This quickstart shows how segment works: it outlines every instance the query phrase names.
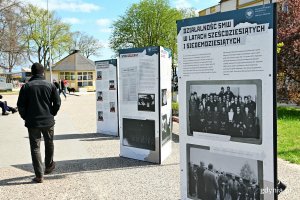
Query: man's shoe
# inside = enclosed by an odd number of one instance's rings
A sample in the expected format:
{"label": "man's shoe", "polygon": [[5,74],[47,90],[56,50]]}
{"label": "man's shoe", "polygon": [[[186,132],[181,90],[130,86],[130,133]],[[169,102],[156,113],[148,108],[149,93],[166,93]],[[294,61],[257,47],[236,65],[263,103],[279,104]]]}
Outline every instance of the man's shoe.
{"label": "man's shoe", "polygon": [[2,113],[2,115],[9,115],[9,113],[5,112],[6,113]]}
{"label": "man's shoe", "polygon": [[56,165],[54,161],[53,161],[51,166],[45,169],[44,175],[45,174],[46,175],[52,173],[52,172],[55,168]]}
{"label": "man's shoe", "polygon": [[43,177],[36,177],[32,179],[33,182],[38,183],[43,183]]}
{"label": "man's shoe", "polygon": [[13,114],[18,111],[14,108],[12,110],[12,114]]}

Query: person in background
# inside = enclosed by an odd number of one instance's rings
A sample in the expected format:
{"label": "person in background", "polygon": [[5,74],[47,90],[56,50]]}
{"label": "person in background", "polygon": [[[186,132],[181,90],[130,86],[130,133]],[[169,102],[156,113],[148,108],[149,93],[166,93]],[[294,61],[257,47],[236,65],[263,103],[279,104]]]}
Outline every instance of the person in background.
{"label": "person in background", "polygon": [[[9,106],[7,105],[7,101],[0,101],[0,106],[2,110],[2,115],[9,115],[8,111],[9,112],[13,112],[11,113],[13,114],[18,111],[16,110],[18,109]],[[0,99],[4,98],[2,97],[4,96],[0,95]]]}
{"label": "person in background", "polygon": [[58,82],[57,82],[54,78],[53,83],[57,89],[58,92],[60,92],[60,86]]}
{"label": "person in background", "polygon": [[60,85],[59,96],[62,92],[66,100],[66,91],[65,93],[66,89],[63,79],[62,81],[60,78],[59,85]]}

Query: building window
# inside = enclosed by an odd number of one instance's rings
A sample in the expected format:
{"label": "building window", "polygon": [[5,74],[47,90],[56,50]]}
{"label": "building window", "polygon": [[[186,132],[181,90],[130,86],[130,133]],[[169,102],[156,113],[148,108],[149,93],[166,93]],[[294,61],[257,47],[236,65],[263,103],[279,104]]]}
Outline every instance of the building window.
{"label": "building window", "polygon": [[82,72],[78,72],[77,75],[77,79],[78,81],[82,80]]}
{"label": "building window", "polygon": [[93,85],[93,72],[77,72],[78,87],[94,86]]}
{"label": "building window", "polygon": [[65,79],[64,72],[60,72],[60,74],[59,78],[62,80],[64,80]]}
{"label": "building window", "polygon": [[70,80],[70,72],[65,72],[65,80]]}
{"label": "building window", "polygon": [[61,80],[75,80],[76,78],[75,73],[73,72],[60,72],[59,77]]}

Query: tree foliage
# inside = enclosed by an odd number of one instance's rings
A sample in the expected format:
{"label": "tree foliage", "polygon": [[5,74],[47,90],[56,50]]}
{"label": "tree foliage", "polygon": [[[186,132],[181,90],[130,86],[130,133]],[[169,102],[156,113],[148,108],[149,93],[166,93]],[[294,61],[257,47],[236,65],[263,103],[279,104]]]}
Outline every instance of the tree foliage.
{"label": "tree foliage", "polygon": [[180,20],[186,16],[191,16],[195,14],[192,11],[186,10],[181,11],[171,7],[167,0],[143,0],[138,3],[132,5],[126,12],[123,16],[120,16],[118,20],[113,23],[113,31],[110,40],[110,45],[113,50],[117,52],[119,49],[126,48],[131,48],[150,46],[163,46],[172,50],[174,59],[177,54],[177,44],[176,46],[177,35],[176,20]]}
{"label": "tree foliage", "polygon": [[300,102],[300,0],[283,0],[279,2],[278,15],[278,43],[282,45],[280,45],[280,52],[278,52],[278,72],[277,87],[278,95],[279,99],[288,99],[299,104]]}
{"label": "tree foliage", "polygon": [[21,63],[24,58],[25,47],[25,43],[21,40],[23,32],[24,32],[25,28],[23,16],[23,8],[20,2],[15,0],[4,0],[0,2],[0,54],[2,62],[1,64],[7,66],[10,73],[14,66]]}
{"label": "tree foliage", "polygon": [[71,48],[78,49],[79,49],[84,56],[88,58],[91,56],[98,56],[100,55],[100,51],[103,47],[99,40],[92,36],[88,35],[88,34],[77,31],[78,32],[74,32],[72,38],[72,43],[73,43]]}
{"label": "tree foliage", "polygon": [[[32,57],[37,58],[39,63],[43,64],[46,69],[50,60],[50,46],[53,58],[52,62],[55,60],[60,58],[63,54],[67,52],[72,41],[70,29],[70,25],[62,22],[59,18],[56,17],[54,12],[47,13],[49,12],[44,9],[36,7],[32,5],[28,5],[26,9],[27,30],[25,34],[24,40],[27,41],[28,57],[31,62],[34,62]],[[50,45],[49,42],[48,25],[50,25]]]}
{"label": "tree foliage", "polygon": [[240,173],[240,177],[244,179],[251,180],[254,178],[254,174],[249,164],[250,163],[245,163],[241,169]]}

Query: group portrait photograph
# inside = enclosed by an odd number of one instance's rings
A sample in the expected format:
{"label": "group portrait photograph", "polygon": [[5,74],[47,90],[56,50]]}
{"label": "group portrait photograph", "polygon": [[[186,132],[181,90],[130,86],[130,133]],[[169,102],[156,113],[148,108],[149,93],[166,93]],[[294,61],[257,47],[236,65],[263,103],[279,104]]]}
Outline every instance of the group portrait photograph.
{"label": "group portrait photograph", "polygon": [[220,135],[229,136],[232,141],[255,143],[261,143],[261,125],[262,120],[261,85],[259,85],[259,81],[249,81],[224,81],[221,83],[213,81],[190,82],[187,87],[187,110],[188,114],[187,133],[190,136],[198,135],[202,133],[218,134]]}

